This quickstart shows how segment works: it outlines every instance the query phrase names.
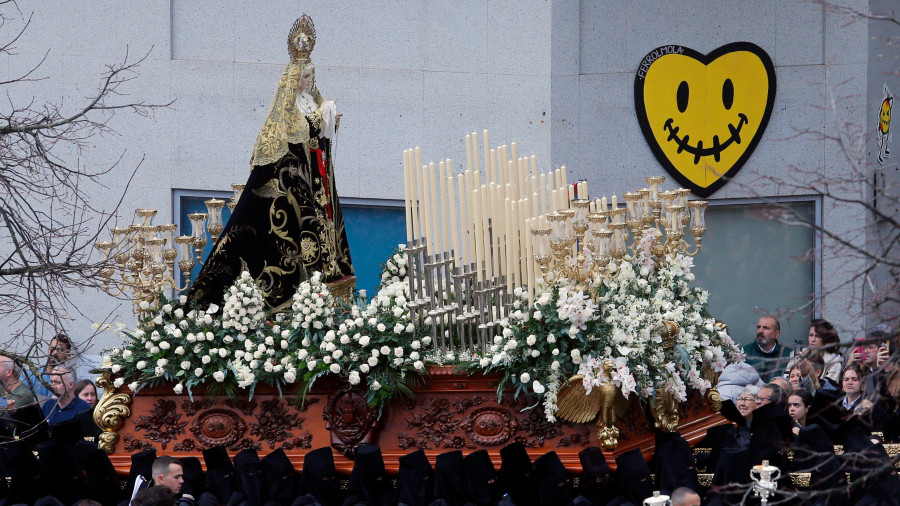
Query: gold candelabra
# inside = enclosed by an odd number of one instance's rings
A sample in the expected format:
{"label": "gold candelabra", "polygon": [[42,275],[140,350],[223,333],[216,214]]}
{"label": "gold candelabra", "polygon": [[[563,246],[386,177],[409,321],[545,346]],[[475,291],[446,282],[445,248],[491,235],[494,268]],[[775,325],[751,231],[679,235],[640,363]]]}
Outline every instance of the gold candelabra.
{"label": "gold candelabra", "polygon": [[[218,199],[210,199],[205,202],[209,213],[193,213],[188,215],[192,225],[192,235],[174,236],[178,227],[174,224],[152,225],[153,218],[159,213],[156,209],[136,209],[136,223],[123,227],[111,228],[112,240],[96,242],[94,247],[103,253],[105,261],[112,260],[98,272],[104,280],[105,290],[112,296],[125,296],[132,299],[134,312],[138,315],[147,314],[149,308],[155,307],[160,292],[167,289],[183,292],[190,286],[187,281],[182,285],[175,279],[176,273],[175,267],[176,259],[181,273],[190,273],[196,263],[201,263],[203,249],[207,242],[207,232],[215,242],[224,227],[222,220],[222,210],[226,201]],[[141,309],[141,302],[146,302],[150,305],[145,309]],[[236,194],[235,201],[239,198],[239,190],[235,189]]]}
{"label": "gold candelabra", "polygon": [[[564,278],[574,282],[577,289],[582,290],[608,276],[611,262],[618,264],[633,257],[642,247],[647,248],[658,261],[676,254],[694,256],[700,251],[702,238],[706,231],[705,214],[708,204],[704,201],[687,201],[690,191],[686,189],[658,191],[666,177],[659,176],[646,178],[649,187],[624,194],[625,207],[614,206],[609,209],[603,209],[587,200],[571,200],[569,209],[562,209],[546,215],[546,225],[533,227],[534,257],[545,280],[552,282]],[[688,231],[693,241],[693,245],[685,239],[685,229],[689,224]]]}

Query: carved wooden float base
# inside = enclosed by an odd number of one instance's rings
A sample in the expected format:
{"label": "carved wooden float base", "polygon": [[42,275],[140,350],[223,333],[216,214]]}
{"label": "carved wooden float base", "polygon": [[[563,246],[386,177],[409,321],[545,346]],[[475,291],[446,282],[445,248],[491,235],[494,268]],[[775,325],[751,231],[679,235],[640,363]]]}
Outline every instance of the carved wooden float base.
{"label": "carved wooden float base", "polygon": [[[142,391],[132,399],[130,416],[121,420],[110,458],[119,473],[127,473],[131,464],[131,454],[151,447],[161,455],[202,457],[202,449],[224,444],[232,454],[248,448],[255,448],[261,456],[282,447],[297,470],[302,469],[304,455],[310,450],[331,445],[335,452],[335,464],[339,471],[349,473],[353,466],[352,453],[362,441],[380,445],[388,471],[396,473],[399,456],[422,448],[433,462],[437,454],[457,449],[465,453],[486,448],[497,467],[500,463],[499,449],[515,441],[522,441],[532,459],[555,449],[566,468],[578,474],[581,470],[578,454],[585,447],[598,445],[596,425],[546,421],[541,406],[530,408],[528,400],[507,395],[498,401],[496,391],[498,377],[490,375],[469,376],[453,372],[451,368],[433,368],[426,384],[414,389],[415,397],[386,405],[380,419],[367,405],[360,390],[320,379],[302,407],[296,406],[296,396],[287,392],[283,399],[272,389],[258,388],[253,399],[232,400],[225,397],[202,397],[202,393],[194,392],[194,400],[163,387]],[[615,456],[639,447],[648,459],[652,455],[655,439],[654,430],[637,399],[632,397],[618,418],[619,444],[614,450],[604,452],[611,467],[615,468]],[[708,428],[730,422],[711,410],[702,396],[696,394],[679,406],[680,422],[677,429],[693,446],[703,438]]]}

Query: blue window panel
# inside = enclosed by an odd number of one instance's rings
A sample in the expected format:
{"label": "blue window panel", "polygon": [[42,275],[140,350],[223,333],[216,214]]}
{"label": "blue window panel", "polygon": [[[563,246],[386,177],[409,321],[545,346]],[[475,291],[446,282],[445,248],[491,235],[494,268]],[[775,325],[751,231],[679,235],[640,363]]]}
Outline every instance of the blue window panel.
{"label": "blue window panel", "polygon": [[[194,213],[207,213],[208,211],[203,201],[213,198],[219,198],[228,201],[228,197],[223,197],[222,193],[210,193],[209,195],[201,196],[179,196],[180,210],[178,220],[180,235],[190,235],[192,228],[188,215]],[[212,249],[213,243],[211,236],[207,233],[207,243],[203,250],[202,257],[205,261]],[[200,263],[196,262],[196,255],[194,258],[195,263],[190,275],[190,279],[191,283],[195,280],[200,271],[201,267]],[[222,213],[223,217],[223,223],[227,223],[231,216],[231,212],[229,208],[225,206]],[[181,273],[180,282],[184,283],[185,273]]]}
{"label": "blue window panel", "polygon": [[390,257],[394,248],[406,242],[405,211],[403,207],[391,207],[348,205],[341,205],[355,274],[357,278],[357,288],[366,290],[369,297],[374,296],[374,289],[380,282],[380,265]]}

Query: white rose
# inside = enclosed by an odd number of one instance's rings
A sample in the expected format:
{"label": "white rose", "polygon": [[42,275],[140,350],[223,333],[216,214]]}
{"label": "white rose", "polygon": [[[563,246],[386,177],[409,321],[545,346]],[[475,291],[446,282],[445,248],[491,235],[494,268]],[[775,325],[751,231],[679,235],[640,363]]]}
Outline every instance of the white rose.
{"label": "white rose", "polygon": [[174,311],[174,316],[179,319],[183,318],[184,314],[184,313],[183,309],[179,308]]}
{"label": "white rose", "polygon": [[329,370],[333,373],[336,374],[340,372],[340,367],[338,364],[334,363],[333,363],[329,366]]}
{"label": "white rose", "polygon": [[401,358],[404,354],[404,351],[402,347],[398,347],[394,349],[394,355],[399,358],[400,356]]}
{"label": "white rose", "polygon": [[162,359],[157,360],[157,366],[161,367],[165,367],[167,365],[168,361],[168,360],[164,358],[160,358]]}
{"label": "white rose", "polygon": [[536,336],[534,335],[529,335],[526,339],[526,341],[529,346],[533,346],[536,342]]}
{"label": "white rose", "polygon": [[163,350],[167,350],[170,348],[170,344],[166,341],[163,341],[159,343],[159,347]]}
{"label": "white rose", "polygon": [[376,357],[372,356],[367,359],[367,363],[370,367],[374,367],[377,365],[378,361],[378,360]]}
{"label": "white rose", "polygon": [[[133,382],[129,383],[128,388],[133,391],[135,391],[138,387],[138,383],[136,382]],[[119,377],[116,381],[122,380],[123,383],[125,381],[120,378]],[[117,388],[122,385],[120,383],[116,388]],[[115,387],[115,383],[114,381],[114,385]]]}
{"label": "white rose", "polygon": [[142,360],[141,360],[137,362],[136,367],[141,370],[145,369],[147,364],[146,365],[146,361]]}
{"label": "white rose", "polygon": [[195,376],[199,377],[203,375],[203,369],[198,367],[194,370]]}
{"label": "white rose", "polygon": [[537,394],[543,394],[546,390],[544,386],[537,380],[535,380],[532,385],[532,387],[533,391]]}
{"label": "white rose", "polygon": [[121,365],[117,364],[113,364],[111,368],[112,373],[118,373],[121,369]]}
{"label": "white rose", "polygon": [[520,382],[523,383],[528,383],[530,380],[530,375],[526,372],[527,373],[522,373],[520,376]]}
{"label": "white rose", "polygon": [[[124,379],[120,377],[121,378],[116,378],[113,383],[114,388],[118,388],[122,386],[123,383],[124,385]],[[137,386],[136,382],[131,384],[129,386],[130,390],[134,390]],[[131,386],[134,385],[133,387]]]}
{"label": "white rose", "polygon": [[359,372],[355,371],[351,371],[349,375],[348,380],[351,385],[355,385],[359,383],[360,381],[360,377]]}
{"label": "white rose", "polygon": [[182,361],[180,365],[180,367],[184,370],[188,370],[191,366],[192,365],[190,361]]}
{"label": "white rose", "polygon": [[149,309],[150,305],[149,302],[145,301],[141,301],[139,304],[139,306],[141,310],[145,310]]}
{"label": "white rose", "polygon": [[370,337],[368,336],[363,336],[359,338],[359,344],[362,346],[366,346],[368,345],[370,341]]}
{"label": "white rose", "polygon": [[126,358],[130,358],[132,355],[133,354],[131,350],[127,349],[125,349],[122,353],[122,357],[128,359]]}
{"label": "white rose", "polygon": [[385,345],[386,346],[382,346],[380,349],[381,354],[385,355],[389,355],[391,352],[390,348],[389,347]]}
{"label": "white rose", "polygon": [[415,361],[414,364],[415,369],[419,370],[423,369],[424,365],[425,364],[421,361]]}
{"label": "white rose", "polygon": [[371,390],[376,391],[380,389],[381,388],[381,384],[376,380],[377,381],[373,381],[370,386]]}
{"label": "white rose", "polygon": [[176,384],[173,388],[174,393],[179,394],[179,396],[182,392],[183,390],[183,386],[180,382],[179,384]]}
{"label": "white rose", "polygon": [[174,351],[175,354],[179,355],[183,355],[185,352],[184,348],[182,346],[178,346]]}
{"label": "white rose", "polygon": [[209,355],[205,355],[201,358],[201,362],[204,364],[209,364],[211,360],[211,358]]}
{"label": "white rose", "polygon": [[218,382],[223,382],[225,378],[225,373],[222,371],[217,371],[213,373],[213,378]]}
{"label": "white rose", "polygon": [[340,359],[343,355],[343,351],[339,349],[337,349],[332,352],[332,357],[335,359]]}
{"label": "white rose", "polygon": [[218,353],[221,358],[225,358],[228,354],[228,350],[224,348],[220,348],[222,349],[219,349]]}
{"label": "white rose", "polygon": [[308,370],[312,371],[316,366],[316,362],[315,360],[311,360],[306,363]]}

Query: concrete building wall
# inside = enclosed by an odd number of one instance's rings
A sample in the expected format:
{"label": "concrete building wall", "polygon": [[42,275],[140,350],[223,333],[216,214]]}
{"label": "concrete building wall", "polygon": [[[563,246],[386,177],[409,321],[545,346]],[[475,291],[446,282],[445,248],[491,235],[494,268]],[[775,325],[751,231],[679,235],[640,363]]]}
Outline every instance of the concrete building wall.
{"label": "concrete building wall", "polygon": [[[731,41],[746,40],[761,46],[774,58],[779,92],[768,130],[744,169],[712,199],[783,195],[785,188],[764,181],[766,176],[787,177],[797,169],[834,173],[865,155],[860,144],[849,153],[824,140],[824,136],[841,133],[847,124],[867,124],[868,26],[864,23],[848,23],[847,14],[829,11],[817,3],[795,0],[774,2],[511,0],[425,1],[421,0],[327,1],[149,0],[137,3],[90,0],[78,1],[19,1],[20,17],[32,19],[15,55],[0,61],[8,76],[22,72],[47,55],[37,74],[48,79],[23,84],[10,91],[13,100],[60,100],[71,106],[95,89],[105,64],[147,56],[134,79],[125,88],[131,100],[174,104],[149,119],[120,112],[109,123],[118,134],[92,139],[79,158],[86,166],[108,166],[122,158],[108,181],[109,188],[95,192],[101,208],[113,206],[135,166],[139,166],[121,207],[124,222],[135,207],[159,207],[159,222],[172,220],[172,189],[225,190],[246,178],[250,152],[287,59],[286,36],[294,19],[306,11],[315,21],[318,39],[311,59],[317,64],[317,84],[325,96],[336,99],[343,117],[336,149],[337,186],[342,197],[401,199],[401,150],[421,145],[425,162],[452,157],[458,170],[465,163],[464,134],[489,128],[492,146],[517,141],[520,154],[536,154],[542,169],[567,164],[571,179],[586,177],[594,193],[621,193],[643,186],[644,177],[665,173],[648,148],[634,117],[633,75],[643,55],[657,46],[674,42],[705,53]],[[823,311],[844,330],[862,326],[857,284],[851,278],[862,266],[825,257]],[[100,293],[79,294],[81,315],[73,310],[73,329],[105,319],[131,323],[130,307]],[[856,230],[865,217],[837,209],[823,209],[823,222],[842,232]],[[18,18],[2,29],[5,34],[23,22]],[[868,3],[861,0],[851,4],[864,12]],[[100,339],[97,349],[112,342]]]}

